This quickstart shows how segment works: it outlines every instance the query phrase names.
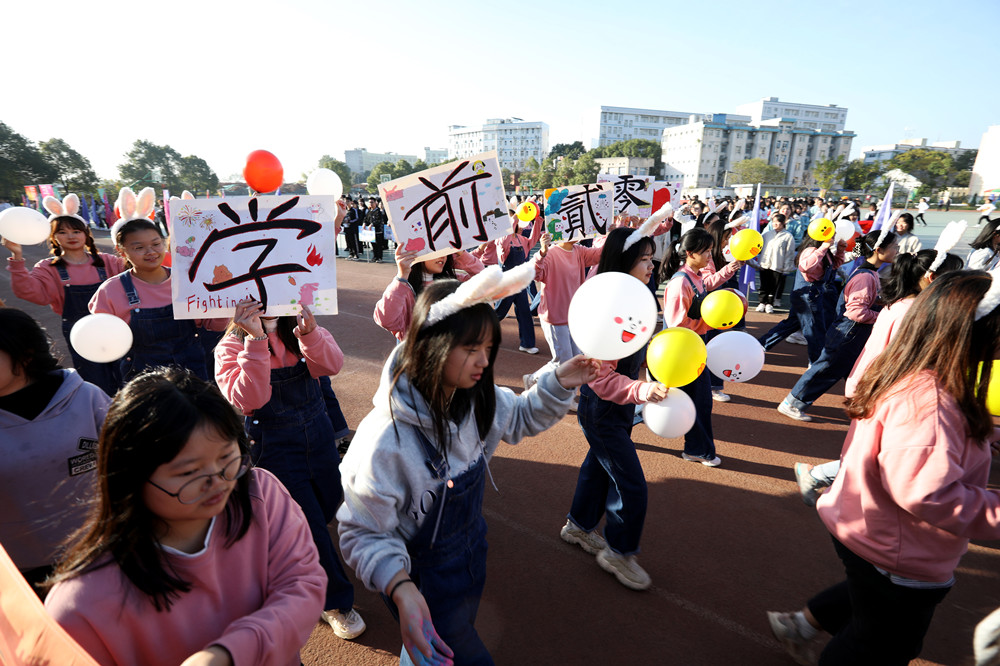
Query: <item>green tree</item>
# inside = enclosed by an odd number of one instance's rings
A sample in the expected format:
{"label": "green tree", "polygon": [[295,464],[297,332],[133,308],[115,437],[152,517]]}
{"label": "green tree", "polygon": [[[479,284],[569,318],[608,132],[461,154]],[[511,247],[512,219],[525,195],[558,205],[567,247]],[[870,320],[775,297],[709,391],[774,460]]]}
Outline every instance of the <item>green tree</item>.
{"label": "green tree", "polygon": [[553,186],[560,187],[566,186],[571,184],[575,176],[575,170],[574,161],[569,158],[564,158],[559,164],[558,169],[556,169],[553,182]]}
{"label": "green tree", "polygon": [[540,167],[539,162],[533,157],[529,157],[527,161],[525,162],[524,167],[522,174],[533,174],[539,171]]}
{"label": "green tree", "polygon": [[652,158],[654,163],[650,173],[655,176],[662,172],[662,147],[657,141],[644,139],[630,139],[594,149],[588,152],[595,158],[614,157],[637,157]]}
{"label": "green tree", "polygon": [[837,157],[821,161],[815,164],[812,173],[815,182],[821,190],[820,195],[825,196],[826,191],[832,188],[836,182],[840,180],[845,167],[845,159],[843,155],[838,155]]}
{"label": "green tree", "polygon": [[918,196],[928,196],[932,193],[951,184],[949,181],[956,177],[958,172],[950,155],[941,151],[936,151],[924,149],[913,149],[894,156],[889,162],[889,169],[899,169],[922,182],[922,188],[918,192]]}
{"label": "green tree", "polygon": [[501,168],[501,177],[504,187],[507,188],[513,186],[512,180],[511,179],[513,172],[506,168]]}
{"label": "green tree", "polygon": [[[195,193],[207,191],[214,192],[218,189],[219,179],[215,173],[204,159],[192,155],[180,158],[178,162],[178,179],[182,185],[181,189],[186,189]],[[171,190],[179,196],[180,191]]]}
{"label": "green tree", "polygon": [[571,144],[556,144],[551,150],[548,156],[549,160],[560,156],[575,160],[585,153],[586,149],[581,141],[576,141]]}
{"label": "green tree", "polygon": [[757,158],[743,160],[733,165],[731,170],[734,175],[730,182],[741,184],[753,184],[757,183],[768,184],[783,184],[785,179],[785,172],[777,167],[770,165],[765,160]]}
{"label": "green tree", "polygon": [[587,184],[596,182],[597,175],[599,171],[599,166],[592,155],[588,152],[583,154],[577,161],[574,167],[574,175],[570,183],[575,185],[580,184]]}
{"label": "green tree", "polygon": [[57,171],[57,179],[64,187],[66,193],[72,192],[82,195],[86,193],[92,194],[96,192],[98,179],[89,160],[71,147],[63,139],[54,138],[39,144],[39,150],[48,163],[52,165]]}
{"label": "green tree", "polygon": [[16,132],[4,123],[0,122],[0,196],[19,202],[25,185],[53,183],[58,177],[58,170],[48,162],[33,142]]}
{"label": "green tree", "polygon": [[371,193],[377,192],[379,183],[383,174],[387,175],[392,179],[397,177],[394,173],[395,165],[390,162],[381,162],[372,169],[367,179],[367,190]]}
{"label": "green tree", "polygon": [[412,169],[412,173],[416,173],[428,169],[429,167],[423,159],[419,159],[414,162]]}
{"label": "green tree", "polygon": [[863,159],[856,159],[847,163],[844,168],[843,177],[844,188],[848,190],[860,191],[867,193],[873,186],[876,180],[884,174],[886,168],[879,162],[865,163]]}
{"label": "green tree", "polygon": [[153,185],[165,187],[170,190],[179,192],[184,189],[178,173],[181,157],[179,153],[168,145],[160,146],[146,140],[137,140],[130,151],[126,155],[127,161],[119,166],[119,172],[122,179],[129,183],[134,183],[138,188]]}
{"label": "green tree", "polygon": [[971,171],[973,167],[978,154],[978,149],[973,149],[971,150],[967,150],[953,158],[954,168],[958,171]]}
{"label": "green tree", "polygon": [[340,178],[344,187],[345,192],[350,189],[353,183],[352,178],[352,172],[346,163],[335,159],[328,155],[325,155],[319,159],[318,167],[333,170]]}

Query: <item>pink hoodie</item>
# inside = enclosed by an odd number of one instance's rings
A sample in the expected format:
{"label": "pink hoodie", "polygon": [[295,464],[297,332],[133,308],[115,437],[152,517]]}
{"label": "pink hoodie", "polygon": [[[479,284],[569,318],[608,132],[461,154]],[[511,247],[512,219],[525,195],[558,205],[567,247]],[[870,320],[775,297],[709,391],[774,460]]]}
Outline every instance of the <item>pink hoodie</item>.
{"label": "pink hoodie", "polygon": [[1000,491],[987,489],[992,454],[988,444],[965,437],[966,422],[954,398],[944,390],[932,372],[926,371],[905,378],[875,406],[871,417],[852,421],[842,452],[842,466],[831,488],[817,501],[818,514],[831,533],[855,554],[892,574],[921,581],[942,583],[950,580],[971,539],[1000,540]]}
{"label": "pink hoodie", "polygon": [[863,350],[846,381],[845,394],[847,398],[853,397],[857,385],[864,373],[875,359],[886,349],[899,328],[901,322],[913,303],[914,298],[908,298],[896,302],[882,310],[878,315],[868,340]]}
{"label": "pink hoodie", "polygon": [[870,272],[862,272],[851,278],[844,287],[845,309],[845,316],[853,321],[864,324],[874,323],[878,317],[878,312],[871,310],[879,294],[880,284],[878,274]]}
{"label": "pink hoodie", "polygon": [[[798,268],[807,282],[815,282],[822,279],[824,272],[824,258],[826,257],[828,250],[821,247],[809,247],[802,251],[799,257]],[[841,251],[832,256],[833,264],[833,268],[836,269],[844,262],[844,253]]]}
{"label": "pink hoodie", "polygon": [[[122,273],[105,281],[91,299],[89,303],[90,313],[111,313],[130,324],[132,309],[129,305],[127,294],[121,281]],[[169,277],[159,284],[151,284],[132,275],[133,284],[140,301],[139,308],[148,309],[167,306],[172,304],[171,280]],[[196,325],[214,331],[224,331],[230,320],[226,318],[194,319]]]}
{"label": "pink hoodie", "polygon": [[[24,260],[18,261],[8,258],[7,270],[11,273],[11,284],[13,292],[18,298],[40,305],[49,305],[56,314],[62,314],[65,296],[64,284],[60,278],[57,268],[52,265],[52,258],[43,259],[36,263],[30,272],[26,269]],[[91,263],[79,265],[66,263],[66,268],[70,279],[68,284],[73,286],[98,284],[102,282],[95,266]],[[105,271],[108,278],[123,272],[125,264],[123,259],[114,255],[99,253],[104,263]]]}
{"label": "pink hoodie", "polygon": [[[696,320],[690,319],[687,314],[695,295],[687,279],[676,275],[668,281],[665,288],[663,309],[664,327],[683,327],[702,335],[712,328],[700,319]],[[708,273],[708,267],[701,269],[700,275],[684,263],[677,274],[684,273],[695,284],[699,291],[705,293],[727,281],[738,269],[738,262],[731,262],[718,272]]]}
{"label": "pink hoodie", "polygon": [[585,279],[586,267],[598,265],[603,247],[589,247],[574,245],[568,250],[555,245],[549,247],[544,257],[540,257],[536,263],[536,280],[541,281],[540,290],[541,298],[538,309],[540,320],[554,326],[568,325],[568,308],[573,296]]}
{"label": "pink hoodie", "polygon": [[526,258],[530,253],[531,249],[537,244],[543,231],[544,225],[540,219],[533,224],[531,235],[526,237],[516,231],[495,241],[495,247],[497,263],[502,266],[509,252],[509,249],[512,245],[521,247]]}

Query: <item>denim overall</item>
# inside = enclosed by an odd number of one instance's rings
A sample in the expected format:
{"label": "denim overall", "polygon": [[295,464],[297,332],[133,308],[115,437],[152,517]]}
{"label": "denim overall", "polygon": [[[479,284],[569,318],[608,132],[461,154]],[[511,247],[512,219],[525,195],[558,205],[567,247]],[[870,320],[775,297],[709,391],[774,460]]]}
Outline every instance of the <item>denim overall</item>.
{"label": "denim overall", "polygon": [[[568,518],[585,530],[590,531],[596,528],[602,516],[607,515],[605,537],[611,549],[621,554],[630,555],[638,552],[647,506],[648,494],[646,480],[631,437],[635,413],[634,404],[619,404],[599,398],[587,384],[581,387],[577,417],[590,448],[580,468],[577,484]],[[615,372],[636,380],[646,353],[646,346],[618,362]]]}
{"label": "denim overall", "polygon": [[62,316],[62,331],[71,355],[74,367],[83,379],[97,386],[110,396],[114,395],[120,385],[117,370],[117,363],[95,363],[80,356],[70,343],[70,333],[73,326],[78,320],[89,314],[88,304],[91,298],[108,276],[103,266],[95,266],[99,276],[100,282],[88,285],[71,285],[69,273],[63,263],[55,266],[64,287],[64,302]]}
{"label": "denim overall", "polygon": [[801,330],[807,342],[808,356],[811,363],[815,363],[821,354],[827,327],[825,302],[826,294],[835,273],[832,262],[826,263],[822,278],[814,282],[807,281],[800,270],[796,270],[792,291],[789,296],[790,307],[788,317],[780,322],[758,340],[766,351],[795,332]]}
{"label": "denim overall", "polygon": [[[856,322],[845,315],[846,306],[844,293],[842,291],[836,306],[837,319],[827,332],[824,347],[819,357],[799,379],[786,399],[789,404],[801,410],[805,410],[817,399],[836,384],[839,380],[847,377],[861,353],[870,335],[873,325]],[[863,264],[852,273],[848,281],[863,272],[878,274],[867,264]]]}
{"label": "denim overall", "polygon": [[[455,653],[454,664],[493,665],[493,660],[475,629],[475,620],[485,583],[487,550],[486,523],[481,512],[485,486],[486,460],[484,455],[458,477],[448,478],[448,463],[420,430],[413,428],[426,456],[425,463],[434,476],[441,481],[433,504],[416,534],[406,545],[411,561],[410,575],[426,601],[434,627],[441,638]],[[407,666],[414,664],[405,648],[401,652],[400,665]],[[399,620],[396,605],[383,594],[391,613]]]}
{"label": "denim overall", "polygon": [[245,419],[245,426],[251,442],[251,452],[255,465],[274,473],[303,510],[319,553],[319,560],[328,577],[324,610],[349,610],[354,604],[354,590],[339,559],[327,526],[333,518],[343,498],[338,451],[318,380],[312,378],[304,358],[294,365],[270,370],[271,397],[267,404]]}
{"label": "denim overall", "polygon": [[[513,304],[518,325],[520,346],[527,348],[534,347],[536,341],[534,323],[531,313],[527,290],[522,290],[516,294],[506,297],[500,301],[496,308],[497,317],[502,320],[507,314]],[[505,271],[525,263],[527,258],[522,247],[511,244],[502,267]]]}
{"label": "denim overall", "polygon": [[125,383],[144,370],[150,367],[176,365],[188,369],[203,380],[213,381],[207,370],[204,351],[199,341],[199,329],[192,320],[174,320],[172,304],[156,308],[139,308],[140,300],[136,291],[131,272],[122,273],[121,281],[126,293],[131,311],[130,325],[133,335],[132,349],[120,362],[121,382]]}

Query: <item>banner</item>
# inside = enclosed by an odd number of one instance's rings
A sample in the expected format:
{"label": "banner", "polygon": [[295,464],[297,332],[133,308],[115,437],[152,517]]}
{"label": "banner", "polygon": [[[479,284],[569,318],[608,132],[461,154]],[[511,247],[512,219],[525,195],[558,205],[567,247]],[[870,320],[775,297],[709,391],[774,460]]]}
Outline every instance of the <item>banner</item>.
{"label": "banner", "polygon": [[171,208],[172,295],[174,318],[181,319],[231,317],[239,300],[254,298],[263,304],[268,315],[279,316],[296,315],[304,304],[316,314],[337,314],[337,306],[334,223],[337,209],[336,199],[331,196],[271,196],[176,200]]}
{"label": "banner", "polygon": [[493,151],[435,167],[378,185],[378,190],[395,238],[406,250],[417,251],[422,260],[442,256],[508,235],[512,230],[497,154]]}
{"label": "banner", "polygon": [[27,199],[33,203],[37,203],[39,199],[37,187],[33,185],[24,186],[24,188],[26,193]]}
{"label": "banner", "polygon": [[653,186],[652,211],[657,211],[667,203],[671,203],[675,209],[680,209],[680,193],[684,183],[681,181],[670,182],[666,181],[654,181]]}
{"label": "banner", "polygon": [[575,185],[547,190],[546,202],[544,211],[546,230],[551,234],[554,241],[564,241],[577,240],[607,234],[607,224],[613,220],[613,204],[614,188],[611,182],[597,184]]}
{"label": "banner", "polygon": [[614,183],[614,214],[619,215],[635,215],[641,217],[649,217],[652,213],[653,187],[653,177],[645,176],[598,174],[597,183],[607,182]]}
{"label": "banner", "polygon": [[52,184],[40,184],[39,189],[41,196],[44,199],[45,196],[51,196],[55,197],[56,195]]}

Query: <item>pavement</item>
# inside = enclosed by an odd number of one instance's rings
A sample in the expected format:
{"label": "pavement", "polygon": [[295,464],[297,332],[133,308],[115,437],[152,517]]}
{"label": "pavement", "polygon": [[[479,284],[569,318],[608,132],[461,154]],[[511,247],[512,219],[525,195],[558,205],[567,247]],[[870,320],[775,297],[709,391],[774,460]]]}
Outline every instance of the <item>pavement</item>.
{"label": "pavement", "polygon": [[[714,403],[713,426],[722,466],[713,469],[681,460],[682,439],[663,440],[639,424],[632,433],[649,486],[649,502],[639,561],[652,577],[653,586],[643,593],[627,590],[582,550],[559,539],[587,445],[573,414],[551,429],[516,446],[501,446],[490,466],[500,492],[487,488],[484,506],[490,546],[487,581],[476,626],[498,664],[730,664],[777,665],[793,663],[770,634],[765,611],[800,609],[808,597],[844,577],[828,534],[815,513],[799,500],[792,467],[795,461],[818,463],[838,456],[849,423],[842,410],[843,383],[815,403],[813,423],[792,422],[774,409],[806,367],[805,348],[783,343],[768,353],[764,370],[750,382],[726,386],[733,402]],[[395,265],[338,261],[339,315],[317,317],[330,330],[346,354],[345,367],[332,383],[352,428],[369,412],[383,362],[396,341],[372,321],[373,306],[394,275]],[[972,665],[972,635],[975,624],[1000,604],[1000,542],[973,542],[957,573],[957,584],[938,609],[917,664]],[[398,628],[378,596],[357,584],[356,606],[369,627],[356,641],[341,641],[326,624],[318,623],[301,654],[305,665],[347,664],[369,666],[397,663],[401,643]],[[550,353],[539,330],[536,357],[519,352],[516,323],[512,315],[502,322],[503,339],[495,370],[497,383],[520,393],[522,375],[542,365]],[[57,318],[49,309],[20,301],[11,294],[9,280],[0,280],[0,298],[33,314],[56,338],[56,345],[66,353]],[[747,331],[759,336],[782,317],[750,311]],[[43,246],[24,248],[31,264],[45,255]],[[106,232],[97,232],[98,245],[107,252],[110,246]],[[995,464],[989,486],[1000,489],[1000,475]]]}

